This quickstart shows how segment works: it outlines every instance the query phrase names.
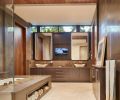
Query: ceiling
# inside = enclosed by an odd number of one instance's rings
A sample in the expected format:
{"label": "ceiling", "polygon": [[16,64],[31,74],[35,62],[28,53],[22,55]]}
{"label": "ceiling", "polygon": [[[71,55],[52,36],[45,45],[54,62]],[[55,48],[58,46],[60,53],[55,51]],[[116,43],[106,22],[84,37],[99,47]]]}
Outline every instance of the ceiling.
{"label": "ceiling", "polygon": [[15,13],[22,18],[28,22],[32,23],[34,25],[82,25],[80,24],[85,25],[90,25],[92,21],[95,11],[96,7],[96,4],[87,4],[71,5],[62,5],[58,4],[60,5],[15,5]]}

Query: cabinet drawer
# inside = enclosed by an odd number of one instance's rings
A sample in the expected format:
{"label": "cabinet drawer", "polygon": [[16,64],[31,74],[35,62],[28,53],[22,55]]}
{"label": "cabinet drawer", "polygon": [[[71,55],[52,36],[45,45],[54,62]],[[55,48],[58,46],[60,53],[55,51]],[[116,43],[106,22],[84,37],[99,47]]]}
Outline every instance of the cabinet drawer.
{"label": "cabinet drawer", "polygon": [[30,68],[30,75],[39,75],[39,69],[37,68]]}

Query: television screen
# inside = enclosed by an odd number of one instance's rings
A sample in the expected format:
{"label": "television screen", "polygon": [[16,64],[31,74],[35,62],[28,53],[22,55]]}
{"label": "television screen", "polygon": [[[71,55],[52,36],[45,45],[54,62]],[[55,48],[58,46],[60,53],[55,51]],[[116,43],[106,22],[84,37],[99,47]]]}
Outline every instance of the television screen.
{"label": "television screen", "polygon": [[61,55],[68,54],[68,48],[55,48],[55,54],[57,55]]}

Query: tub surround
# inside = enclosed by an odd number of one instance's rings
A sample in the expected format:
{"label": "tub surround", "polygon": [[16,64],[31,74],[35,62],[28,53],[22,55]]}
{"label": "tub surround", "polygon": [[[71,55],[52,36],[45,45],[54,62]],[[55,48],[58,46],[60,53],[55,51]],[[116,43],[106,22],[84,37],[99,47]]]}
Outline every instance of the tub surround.
{"label": "tub surround", "polygon": [[[12,84],[4,86],[0,86],[0,96],[2,99],[0,100],[28,100],[32,98],[38,98],[35,100],[38,100],[44,95],[51,89],[51,76],[47,75],[42,75],[44,76],[16,76],[15,79],[19,79],[20,77],[20,80],[16,81],[15,80],[15,84]],[[9,82],[9,79],[8,80]]]}

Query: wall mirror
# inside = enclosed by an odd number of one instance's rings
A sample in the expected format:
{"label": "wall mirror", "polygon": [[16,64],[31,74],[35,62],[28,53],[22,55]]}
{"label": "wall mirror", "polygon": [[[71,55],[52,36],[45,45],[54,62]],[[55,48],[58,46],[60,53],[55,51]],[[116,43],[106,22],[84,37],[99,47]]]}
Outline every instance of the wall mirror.
{"label": "wall mirror", "polygon": [[72,60],[88,60],[88,52],[89,54],[88,47],[88,33],[72,33],[71,38],[72,36],[71,40],[72,38],[71,43],[71,56]]}
{"label": "wall mirror", "polygon": [[35,59],[38,60],[52,60],[52,33],[36,33],[35,36]]}
{"label": "wall mirror", "polygon": [[[71,36],[70,41],[69,39],[67,43],[66,44],[66,39],[61,39],[61,36],[57,36],[57,37],[55,36],[56,39],[53,41],[54,37],[55,34],[59,35],[64,34],[62,33],[49,33],[45,32],[47,33],[36,33],[35,36],[35,60],[60,60],[61,58],[64,59],[64,58],[68,60],[88,60],[89,56],[88,58],[89,53],[88,46],[89,42],[88,44],[88,33],[76,32],[72,33],[63,33],[66,34],[66,35],[69,34]],[[59,49],[60,52],[60,48],[61,49],[65,49],[65,48],[67,49],[67,53],[65,53],[62,51],[64,50],[62,50],[57,56],[55,51]],[[57,42],[57,44],[52,42],[56,42],[54,41],[56,40]],[[67,56],[69,55],[69,57],[65,57]],[[56,57],[54,56],[55,54],[56,56]],[[62,54],[61,52],[62,52],[63,52]]]}

